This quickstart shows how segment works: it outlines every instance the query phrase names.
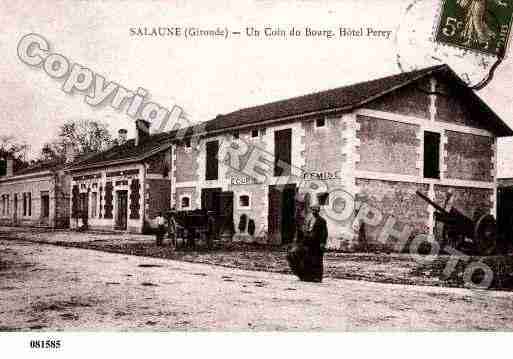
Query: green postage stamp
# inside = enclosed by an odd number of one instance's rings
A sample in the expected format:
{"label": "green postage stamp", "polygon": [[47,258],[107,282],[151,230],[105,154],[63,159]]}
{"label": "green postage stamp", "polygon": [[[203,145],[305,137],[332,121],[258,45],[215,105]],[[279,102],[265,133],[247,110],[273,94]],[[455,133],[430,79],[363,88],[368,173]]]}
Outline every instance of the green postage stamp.
{"label": "green postage stamp", "polygon": [[435,37],[436,41],[450,45],[503,57],[505,53],[511,26],[512,13],[513,9],[513,0],[444,0],[440,15]]}

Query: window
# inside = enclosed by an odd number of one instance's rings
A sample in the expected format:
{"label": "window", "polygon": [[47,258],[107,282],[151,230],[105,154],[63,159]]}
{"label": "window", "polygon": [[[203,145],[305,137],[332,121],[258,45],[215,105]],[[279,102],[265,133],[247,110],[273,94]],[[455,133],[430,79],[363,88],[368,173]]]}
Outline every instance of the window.
{"label": "window", "polygon": [[233,131],[233,138],[235,139],[239,139],[239,131],[235,131],[234,133]]}
{"label": "window", "polygon": [[239,196],[239,208],[246,208],[250,207],[250,199],[249,195],[244,194],[244,195]]}
{"label": "window", "polygon": [[30,217],[31,215],[32,204],[31,193],[29,192],[25,192],[27,193],[23,193],[23,216],[27,216]]}
{"label": "window", "polygon": [[2,195],[1,199],[2,201],[2,212],[1,212],[3,216],[7,215],[8,203],[6,203],[7,197],[6,195]]}
{"label": "window", "polygon": [[23,193],[23,216],[27,216],[27,194],[25,193]]}
{"label": "window", "polygon": [[266,130],[267,129],[263,128],[261,129],[260,130],[260,136],[265,136],[266,132]]}
{"label": "window", "polygon": [[329,193],[327,192],[321,192],[323,193],[318,193],[317,196],[318,204],[321,206],[329,205]]}
{"label": "window", "polygon": [[425,178],[431,178],[440,179],[440,133],[428,132],[426,131],[424,134],[424,167],[423,172]]}
{"label": "window", "polygon": [[206,143],[206,167],[205,180],[218,180],[218,157],[219,145],[218,141],[212,141]]}
{"label": "window", "polygon": [[180,205],[181,209],[189,209],[190,207],[190,197],[188,196],[182,196],[180,200]]}
{"label": "window", "polygon": [[0,176],[5,176],[7,173],[7,162],[6,160],[0,159]]}
{"label": "window", "polygon": [[41,192],[41,217],[44,218],[48,218],[50,210],[49,209],[50,202],[49,200],[49,196],[48,192]]}
{"label": "window", "polygon": [[326,126],[326,121],[324,117],[322,118],[320,118],[316,119],[315,123],[315,127],[317,128],[321,128]]}
{"label": "window", "polygon": [[251,133],[251,137],[254,138],[259,137],[259,131],[255,129],[256,130],[252,130]]}
{"label": "window", "polygon": [[184,144],[186,149],[190,149],[191,147],[191,141],[190,139],[186,139],[185,141],[184,139]]}
{"label": "window", "polygon": [[275,150],[274,157],[275,161],[274,166],[274,176],[286,176],[290,175],[291,171],[291,153],[292,129],[287,129],[278,131],[274,132],[275,138]]}
{"label": "window", "polygon": [[97,216],[98,197],[98,193],[96,192],[92,192],[91,195],[91,218],[96,218]]}

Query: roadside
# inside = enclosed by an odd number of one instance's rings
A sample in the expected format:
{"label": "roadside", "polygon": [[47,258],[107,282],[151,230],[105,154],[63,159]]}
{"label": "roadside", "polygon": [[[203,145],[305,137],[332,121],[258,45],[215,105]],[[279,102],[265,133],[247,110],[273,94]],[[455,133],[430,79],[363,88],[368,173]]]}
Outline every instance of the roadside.
{"label": "roadside", "polygon": [[3,264],[0,270],[0,291],[3,295],[0,310],[0,331],[40,330],[44,331],[63,330],[149,330],[154,331],[211,330],[238,331],[376,330],[513,330],[513,293],[507,292],[421,286],[395,285],[357,281],[327,279],[321,284],[300,282],[294,276],[151,258],[56,246],[19,240],[0,240],[0,257]]}
{"label": "roadside", "polygon": [[[210,251],[174,251],[166,241],[164,246],[158,248],[152,236],[122,233],[83,233],[68,231],[42,231],[38,229],[27,229],[0,227],[0,239],[16,239],[33,242],[51,244],[60,246],[99,250],[107,252],[176,260],[195,263],[209,264],[231,268],[288,274],[292,274],[285,259],[287,248],[241,243],[229,243]],[[486,263],[494,271],[494,279],[490,288],[508,290],[513,289],[513,258],[504,256],[486,257],[455,257],[444,255],[432,257],[404,254],[358,253],[327,252],[325,258],[325,278],[361,280],[384,283],[451,287],[465,287],[464,275],[467,263]],[[455,258],[457,262],[455,267],[447,276],[443,273]]]}

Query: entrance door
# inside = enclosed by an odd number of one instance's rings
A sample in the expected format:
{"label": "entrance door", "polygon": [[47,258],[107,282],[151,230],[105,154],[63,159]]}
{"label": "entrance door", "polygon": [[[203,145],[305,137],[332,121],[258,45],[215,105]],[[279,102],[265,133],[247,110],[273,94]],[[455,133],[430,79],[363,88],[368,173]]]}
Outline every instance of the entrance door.
{"label": "entrance door", "polygon": [[220,214],[220,195],[222,191],[222,188],[206,188],[202,189],[201,196],[201,208],[206,211],[214,211],[216,215]]}
{"label": "entrance door", "polygon": [[510,239],[513,234],[513,187],[507,187],[503,188],[498,188],[497,221],[499,231],[502,235],[503,238],[507,240]]}
{"label": "entrance door", "polygon": [[89,194],[88,192],[86,193],[81,193],[80,196],[80,216],[83,222],[83,225],[87,227],[88,223],[89,213]]}
{"label": "entrance door", "polygon": [[13,217],[13,224],[16,225],[17,225],[18,219],[18,195],[16,194],[14,194],[14,200]]}
{"label": "entrance door", "polygon": [[126,230],[127,228],[128,205],[128,192],[126,191],[117,191],[117,212],[116,225],[117,229],[122,230]]}
{"label": "entrance door", "polygon": [[289,185],[275,186],[269,186],[269,211],[268,215],[269,233],[272,241],[284,244],[290,243],[294,240],[296,226],[295,224],[296,188],[295,184],[287,184]]}

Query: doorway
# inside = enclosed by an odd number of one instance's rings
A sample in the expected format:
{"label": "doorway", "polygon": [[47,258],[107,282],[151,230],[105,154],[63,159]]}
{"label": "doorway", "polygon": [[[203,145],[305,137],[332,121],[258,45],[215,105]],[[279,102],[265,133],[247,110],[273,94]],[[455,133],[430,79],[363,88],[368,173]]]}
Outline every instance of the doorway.
{"label": "doorway", "polygon": [[502,243],[505,245],[510,243],[513,233],[513,187],[499,187],[497,195],[498,199],[497,204],[497,221],[499,233],[503,235],[499,237],[504,238],[505,243]]}
{"label": "doorway", "polygon": [[296,227],[296,220],[295,216],[296,210],[296,197],[297,189],[295,184],[288,184],[286,185],[277,185],[269,186],[269,210],[268,214],[269,234],[272,241],[284,244],[291,243],[294,239]]}
{"label": "doorway", "polygon": [[204,188],[201,192],[201,208],[206,211],[214,211],[216,215],[220,214],[220,196],[223,188]]}
{"label": "doorway", "polygon": [[117,208],[116,225],[116,229],[122,230],[126,230],[127,228],[128,206],[128,191],[124,190],[126,191],[117,191]]}
{"label": "doorway", "polygon": [[14,194],[13,219],[13,224],[16,225],[18,224],[18,195],[16,194]]}

